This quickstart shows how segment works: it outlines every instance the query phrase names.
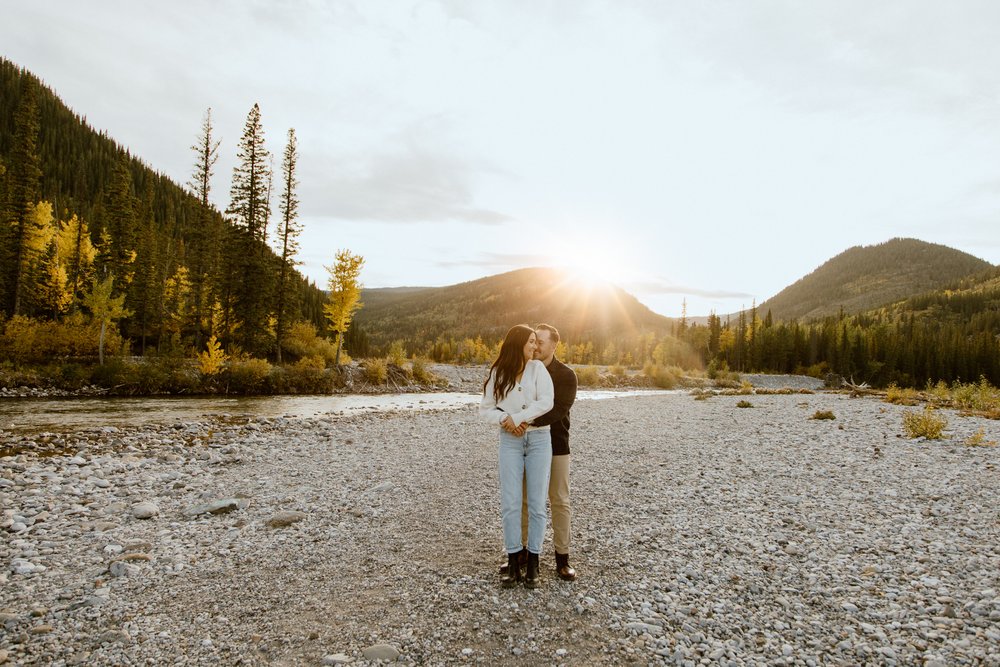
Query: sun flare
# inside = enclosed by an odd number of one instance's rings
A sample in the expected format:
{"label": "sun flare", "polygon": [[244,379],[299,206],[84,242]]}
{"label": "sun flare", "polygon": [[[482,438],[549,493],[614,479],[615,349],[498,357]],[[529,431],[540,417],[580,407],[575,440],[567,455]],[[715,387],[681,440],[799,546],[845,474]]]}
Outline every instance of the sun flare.
{"label": "sun flare", "polygon": [[625,261],[613,247],[601,247],[596,244],[569,243],[562,246],[557,254],[552,255],[553,266],[570,274],[573,280],[579,282],[581,286],[590,288],[606,284],[619,285],[627,281],[631,272],[626,266]]}

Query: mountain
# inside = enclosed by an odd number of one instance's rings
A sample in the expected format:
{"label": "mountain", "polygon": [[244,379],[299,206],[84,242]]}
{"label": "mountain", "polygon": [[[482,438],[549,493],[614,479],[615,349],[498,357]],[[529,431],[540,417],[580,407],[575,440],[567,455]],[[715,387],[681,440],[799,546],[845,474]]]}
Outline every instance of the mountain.
{"label": "mountain", "polygon": [[459,340],[481,336],[487,342],[499,340],[513,324],[547,322],[559,329],[563,339],[575,343],[583,341],[602,343],[612,338],[651,332],[661,335],[670,331],[672,321],[650,310],[627,292],[609,284],[591,284],[570,273],[549,268],[527,268],[446,287],[414,287],[364,290],[362,296],[363,308],[355,315],[355,326],[363,332],[372,346],[381,348],[398,339],[413,343],[432,342],[441,337]]}
{"label": "mountain", "polygon": [[967,336],[982,332],[1000,334],[1000,266],[991,268],[950,283],[939,289],[905,299],[870,313],[871,317],[897,321],[914,320],[940,327],[945,326],[959,329]]}
{"label": "mountain", "polygon": [[758,313],[762,315],[770,310],[773,318],[780,320],[808,320],[836,314],[841,310],[850,314],[871,310],[914,296],[940,289],[960,279],[991,268],[991,264],[966,253],[945,246],[907,238],[896,238],[877,245],[852,247],[829,260],[818,268],[758,306]]}

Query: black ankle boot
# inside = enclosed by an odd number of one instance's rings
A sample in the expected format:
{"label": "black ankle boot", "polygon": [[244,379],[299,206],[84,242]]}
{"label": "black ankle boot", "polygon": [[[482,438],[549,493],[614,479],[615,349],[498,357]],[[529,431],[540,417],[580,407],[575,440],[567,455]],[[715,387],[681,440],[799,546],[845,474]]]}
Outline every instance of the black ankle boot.
{"label": "black ankle boot", "polygon": [[519,564],[519,553],[508,554],[507,572],[501,575],[500,582],[501,586],[507,588],[512,587],[521,580],[521,576]]}
{"label": "black ankle boot", "polygon": [[[518,566],[522,571],[526,565],[527,555],[527,549],[522,547],[522,550],[517,553],[518,559]],[[503,562],[499,568],[499,574],[504,575],[508,573],[509,569],[509,562]]]}
{"label": "black ankle boot", "polygon": [[527,568],[525,578],[525,586],[530,589],[537,588],[539,581],[539,555],[534,553],[529,552],[527,558]]}

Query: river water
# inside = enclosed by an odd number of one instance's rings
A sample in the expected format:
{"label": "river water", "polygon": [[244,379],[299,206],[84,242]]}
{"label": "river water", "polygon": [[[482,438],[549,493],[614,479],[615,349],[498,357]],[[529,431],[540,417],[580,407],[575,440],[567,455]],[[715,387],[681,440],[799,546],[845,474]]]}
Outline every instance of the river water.
{"label": "river water", "polygon": [[[149,423],[168,424],[221,416],[262,418],[267,417],[303,418],[377,411],[404,410],[415,411],[476,405],[481,397],[477,394],[452,392],[408,394],[229,397],[225,396],[112,398],[106,397],[36,399],[0,399],[0,429],[15,432],[63,431],[108,426],[135,426]],[[664,390],[597,391],[580,390],[577,400],[596,400],[628,396],[676,393]]]}

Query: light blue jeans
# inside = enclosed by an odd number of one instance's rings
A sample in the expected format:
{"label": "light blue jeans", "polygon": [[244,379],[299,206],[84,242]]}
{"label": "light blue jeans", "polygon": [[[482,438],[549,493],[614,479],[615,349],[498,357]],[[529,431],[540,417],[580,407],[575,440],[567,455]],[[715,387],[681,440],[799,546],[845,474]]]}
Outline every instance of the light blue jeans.
{"label": "light blue jeans", "polygon": [[499,444],[499,469],[502,519],[505,549],[508,554],[519,552],[523,547],[521,540],[521,520],[522,488],[527,490],[528,522],[528,551],[535,554],[541,554],[546,524],[546,503],[552,455],[551,434],[548,428],[528,430],[524,435],[517,437],[501,429]]}

